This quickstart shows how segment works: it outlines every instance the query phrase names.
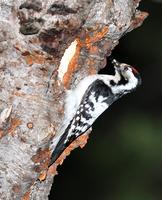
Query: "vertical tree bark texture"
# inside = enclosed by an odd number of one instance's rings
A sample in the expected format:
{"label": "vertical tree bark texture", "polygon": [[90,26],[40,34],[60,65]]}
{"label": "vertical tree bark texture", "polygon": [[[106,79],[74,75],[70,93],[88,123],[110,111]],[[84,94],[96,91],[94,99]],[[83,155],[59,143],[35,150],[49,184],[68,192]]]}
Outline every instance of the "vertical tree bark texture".
{"label": "vertical tree bark texture", "polygon": [[56,173],[56,168],[70,152],[70,151],[78,146],[83,146],[86,142],[88,133],[78,139],[73,143],[70,146],[49,170],[48,165],[51,152],[49,148],[49,144],[51,140],[59,131],[64,119],[64,101],[66,90],[74,88],[82,78],[92,74],[95,74],[106,65],[106,56],[110,55],[113,48],[117,45],[119,40],[124,34],[141,25],[148,13],[137,11],[139,0],[61,0],[57,1],[46,0],[42,1],[38,0],[0,0],[0,199],[3,200],[44,200],[48,199],[48,195],[53,181],[53,177]]}

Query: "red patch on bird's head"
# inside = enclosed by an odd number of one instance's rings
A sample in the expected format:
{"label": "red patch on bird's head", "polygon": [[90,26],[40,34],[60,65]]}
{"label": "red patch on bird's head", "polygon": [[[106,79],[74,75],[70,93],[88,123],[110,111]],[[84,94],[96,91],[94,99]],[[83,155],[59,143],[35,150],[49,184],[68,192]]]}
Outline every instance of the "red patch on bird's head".
{"label": "red patch on bird's head", "polygon": [[138,74],[140,73],[133,67],[132,66],[132,70],[133,74],[137,75]]}
{"label": "red patch on bird's head", "polygon": [[131,67],[132,71],[132,72],[134,75],[138,80],[138,86],[141,85],[142,82],[141,77],[139,73],[135,68]]}

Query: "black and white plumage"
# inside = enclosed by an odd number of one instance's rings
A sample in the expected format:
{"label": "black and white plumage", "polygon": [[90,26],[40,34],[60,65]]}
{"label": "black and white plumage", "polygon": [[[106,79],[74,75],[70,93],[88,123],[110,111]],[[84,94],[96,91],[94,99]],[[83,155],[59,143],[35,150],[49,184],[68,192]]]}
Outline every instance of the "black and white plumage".
{"label": "black and white plumage", "polygon": [[114,59],[112,62],[114,66],[115,70],[115,75],[92,75],[85,78],[80,82],[74,90],[68,92],[65,105],[65,124],[63,127],[63,131],[59,131],[61,132],[58,137],[55,138],[51,147],[55,146],[52,154],[51,159],[50,165],[52,165],[66,148],[78,137],[85,133],[93,124],[98,117],[114,102],[121,97],[126,94],[132,92],[135,88],[141,84],[141,79],[139,74],[134,68],[129,65],[122,63],[120,63]]}

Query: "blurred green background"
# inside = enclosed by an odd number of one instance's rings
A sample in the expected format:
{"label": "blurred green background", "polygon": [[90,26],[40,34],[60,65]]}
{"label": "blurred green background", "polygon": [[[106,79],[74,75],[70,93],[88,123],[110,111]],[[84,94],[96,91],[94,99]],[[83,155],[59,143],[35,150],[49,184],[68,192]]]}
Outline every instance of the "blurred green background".
{"label": "blurred green background", "polygon": [[93,127],[93,131],[87,145],[83,150],[77,149],[65,160],[63,165],[58,168],[59,175],[55,177],[55,183],[50,195],[50,199],[61,200],[114,200],[162,200],[162,88],[161,84],[162,78],[162,1],[155,1],[143,0],[140,5],[140,9],[149,12],[150,16],[145,21],[141,27],[124,36],[117,47],[113,52],[113,56],[120,61],[134,65],[140,72],[142,76],[143,82],[142,86],[135,92],[122,98],[111,107],[98,119]]}

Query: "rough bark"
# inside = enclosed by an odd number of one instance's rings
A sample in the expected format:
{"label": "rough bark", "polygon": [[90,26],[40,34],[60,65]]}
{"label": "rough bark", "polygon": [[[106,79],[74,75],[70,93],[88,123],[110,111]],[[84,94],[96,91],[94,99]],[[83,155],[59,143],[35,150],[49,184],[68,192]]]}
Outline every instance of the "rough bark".
{"label": "rough bark", "polygon": [[88,133],[76,141],[70,146],[49,170],[48,165],[51,152],[49,148],[49,144],[52,138],[56,135],[63,122],[64,112],[64,98],[67,89],[74,88],[77,83],[83,78],[88,75],[95,74],[106,65],[106,57],[110,55],[113,48],[117,45],[119,40],[124,34],[141,25],[148,13],[137,11],[139,0],[61,0],[57,1],[46,0],[42,1],[36,0],[0,0],[0,200],[23,199],[44,200],[48,199],[48,195],[56,172],[56,168],[70,152],[70,151],[78,146],[83,146],[86,142]]}

